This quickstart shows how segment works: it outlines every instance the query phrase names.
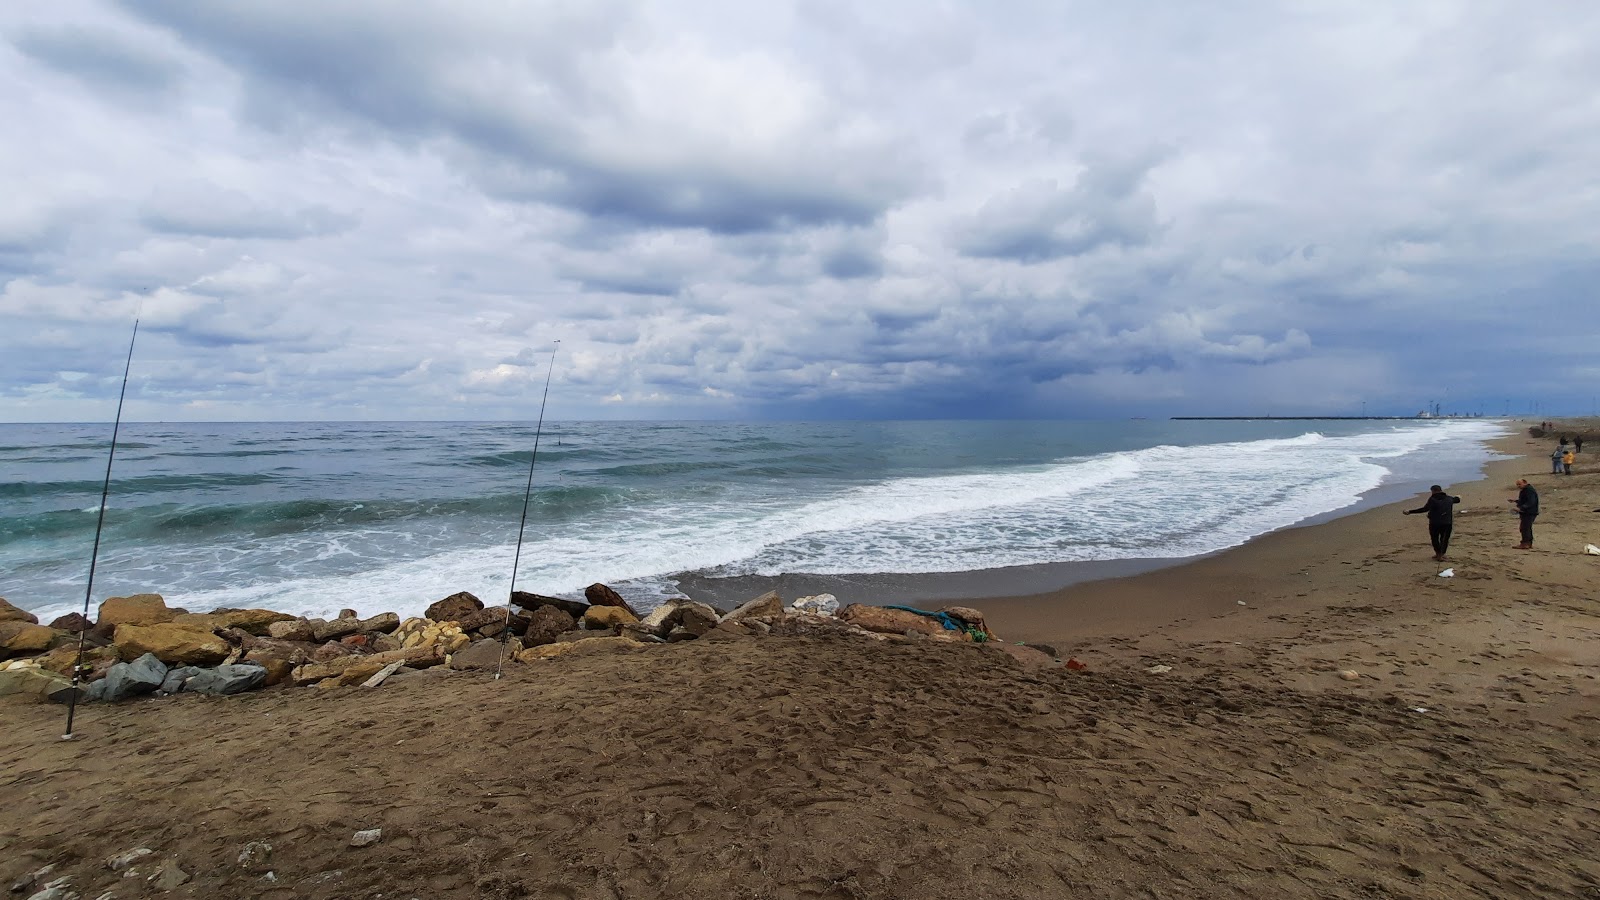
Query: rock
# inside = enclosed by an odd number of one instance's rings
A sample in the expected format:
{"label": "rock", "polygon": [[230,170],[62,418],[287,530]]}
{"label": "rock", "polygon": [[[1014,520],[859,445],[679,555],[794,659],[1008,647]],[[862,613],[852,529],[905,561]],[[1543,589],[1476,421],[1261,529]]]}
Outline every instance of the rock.
{"label": "rock", "polygon": [[358,632],[360,628],[360,620],[354,617],[344,617],[328,622],[313,625],[313,640],[320,642],[335,641]]}
{"label": "rock", "polygon": [[11,883],[10,888],[11,893],[20,893],[30,890],[38,883],[45,880],[55,869],[55,864],[47,864],[20,877]]}
{"label": "rock", "polygon": [[42,653],[50,649],[58,636],[67,634],[49,627],[27,622],[23,620],[14,619],[0,622],[0,659]]}
{"label": "rock", "polygon": [[19,621],[29,624],[38,624],[37,616],[13,605],[4,599],[0,597],[0,622]]}
{"label": "rock", "polygon": [[485,608],[468,616],[458,623],[463,632],[479,631],[486,636],[499,633],[509,621],[513,635],[521,635],[526,633],[529,623],[529,616],[512,613],[507,606]]}
{"label": "rock", "polygon": [[382,652],[402,649],[402,642],[392,635],[379,632],[375,632],[365,635],[370,638],[368,648],[373,652]]}
{"label": "rock", "polygon": [[369,618],[358,620],[358,630],[363,633],[391,633],[397,629],[401,621],[397,613],[391,612],[385,612]]}
{"label": "rock", "polygon": [[1354,670],[1345,669],[1338,672],[1340,678],[1347,681],[1359,681],[1361,677],[1360,673]]}
{"label": "rock", "polygon": [[203,671],[200,667],[188,666],[184,666],[169,669],[159,689],[162,693],[175,694],[183,690],[185,682],[192,676]]}
{"label": "rock", "polygon": [[531,612],[547,606],[552,606],[561,610],[576,619],[581,618],[589,604],[558,598],[539,595],[526,592],[516,591],[512,593],[512,600],[518,606]]}
{"label": "rock", "polygon": [[181,614],[173,616],[172,623],[197,628],[207,628],[212,630],[235,629],[254,636],[264,636],[270,634],[270,626],[277,622],[295,621],[297,617],[284,613],[261,609],[221,609],[205,614]]}
{"label": "rock", "polygon": [[721,619],[726,622],[736,622],[748,617],[781,615],[784,611],[782,600],[775,590],[743,603]]}
{"label": "rock", "polygon": [[164,891],[172,891],[189,881],[191,876],[180,868],[175,860],[169,858],[163,861],[155,872],[146,880],[151,884]]}
{"label": "rock", "polygon": [[262,841],[253,841],[246,844],[241,850],[236,859],[238,865],[247,871],[254,872],[261,872],[269,869],[273,849],[270,844]]}
{"label": "rock", "polygon": [[536,646],[517,653],[517,660],[523,662],[534,662],[574,653],[580,654],[613,650],[638,650],[647,646],[628,638],[617,636],[601,636],[580,640]]}
{"label": "rock", "polygon": [[[490,638],[476,641],[466,648],[452,654],[448,664],[451,669],[460,670],[493,670],[500,665],[503,648],[500,641]],[[512,655],[507,651],[506,656]]]}
{"label": "rock", "polygon": [[296,665],[312,660],[318,647],[310,642],[283,640],[271,638],[251,638],[242,644],[245,659],[257,662],[264,662],[270,659],[279,659],[288,661]]}
{"label": "rock", "polygon": [[982,633],[992,640],[993,636],[986,624],[983,614],[979,611],[971,608],[956,606],[942,607],[939,611],[945,613],[966,623],[969,628],[973,628]]}
{"label": "rock", "polygon": [[965,633],[945,630],[937,618],[884,607],[850,604],[839,611],[837,618],[868,631],[887,634],[900,634],[915,633],[930,637],[942,637],[949,634],[951,640],[970,639]]}
{"label": "rock", "polygon": [[687,598],[673,598],[666,601],[641,619],[640,624],[653,633],[662,634],[671,627],[668,623],[669,618],[682,606],[690,602]]}
{"label": "rock", "polygon": [[228,642],[210,631],[169,624],[140,625],[130,624],[117,624],[115,638],[119,654],[126,661],[151,653],[167,665],[191,665],[206,666],[218,663],[227,658],[233,648]]}
{"label": "rock", "polygon": [[309,642],[314,640],[314,629],[310,622],[303,618],[297,618],[270,623],[267,629],[267,634],[274,639]]}
{"label": "rock", "polygon": [[51,671],[30,667],[0,671],[0,696],[14,695],[43,701],[51,694],[65,687],[70,689],[70,682]]}
{"label": "rock", "polygon": [[316,649],[312,654],[312,659],[318,662],[327,662],[343,656],[360,655],[360,649],[335,641],[329,641]]}
{"label": "rock", "polygon": [[651,643],[665,643],[664,638],[658,634],[652,629],[640,623],[634,623],[621,625],[618,630],[618,634],[636,642]]}
{"label": "rock", "polygon": [[672,630],[680,630],[695,638],[714,630],[721,621],[721,617],[712,606],[696,601],[692,601],[679,606],[673,617],[669,618]]}
{"label": "rock", "polygon": [[457,622],[484,608],[484,604],[475,596],[468,592],[463,591],[449,596],[429,606],[425,614],[427,618],[436,622]]}
{"label": "rock", "polygon": [[140,848],[133,849],[106,859],[106,866],[113,871],[120,872],[148,857],[154,855],[154,851],[148,848]]}
{"label": "rock", "polygon": [[833,594],[825,593],[797,599],[791,604],[791,608],[797,611],[817,615],[831,616],[840,608],[837,599]]}
{"label": "rock", "polygon": [[584,626],[591,629],[600,629],[611,630],[618,626],[637,622],[638,618],[630,611],[624,607],[604,605],[590,606],[583,618]]}
{"label": "rock", "polygon": [[414,619],[407,619],[395,632],[394,637],[400,641],[402,648],[431,648],[441,655],[452,653],[468,645],[471,641],[461,630],[457,622],[438,622],[427,619]]}
{"label": "rock", "polygon": [[591,606],[615,607],[625,609],[638,620],[637,612],[620,595],[607,585],[600,583],[595,583],[585,588],[585,598]]}
{"label": "rock", "polygon": [[382,829],[370,829],[356,832],[353,836],[350,842],[350,847],[365,847],[376,843],[380,841],[382,836]]}
{"label": "rock", "polygon": [[160,594],[139,594],[134,596],[109,598],[100,605],[97,620],[98,627],[129,625],[153,625],[171,622],[179,612],[167,607]]}
{"label": "rock", "polygon": [[358,633],[342,637],[338,642],[343,645],[349,647],[362,651],[366,651],[371,649],[372,639],[370,635]]}
{"label": "rock", "polygon": [[368,656],[349,656],[337,658],[326,662],[309,663],[296,668],[292,674],[292,681],[296,684],[307,684],[342,675],[349,668],[356,665],[368,666],[377,665],[367,674],[369,675],[390,663],[398,661],[415,668],[425,668],[443,663],[444,654],[431,647],[412,647],[401,650],[374,654]]}
{"label": "rock", "polygon": [[110,668],[105,678],[93,686],[98,689],[98,698],[111,702],[117,702],[130,697],[151,693],[161,688],[168,670],[159,658],[151,653],[147,653],[131,662],[119,663]]}
{"label": "rock", "polygon": [[353,609],[345,608],[347,609],[341,609],[338,615],[338,618],[354,618],[359,619],[359,615],[357,611]]}
{"label": "rock", "polygon": [[77,611],[55,618],[48,627],[74,634],[91,629],[94,624]]}
{"label": "rock", "polygon": [[571,631],[577,627],[577,620],[565,610],[553,605],[537,607],[528,617],[529,624],[524,637],[524,643],[529,646],[534,646],[553,643],[559,635]]}
{"label": "rock", "polygon": [[200,670],[188,679],[184,689],[191,692],[214,695],[232,695],[259,688],[265,683],[268,673],[266,667],[250,664],[233,664]]}
{"label": "rock", "polygon": [[79,894],[71,889],[70,876],[63,876],[45,884],[41,890],[29,896],[26,900],[78,900]]}
{"label": "rock", "polygon": [[278,658],[251,659],[250,661],[266,670],[266,676],[263,682],[263,686],[272,686],[282,683],[290,678],[295,664],[287,660]]}

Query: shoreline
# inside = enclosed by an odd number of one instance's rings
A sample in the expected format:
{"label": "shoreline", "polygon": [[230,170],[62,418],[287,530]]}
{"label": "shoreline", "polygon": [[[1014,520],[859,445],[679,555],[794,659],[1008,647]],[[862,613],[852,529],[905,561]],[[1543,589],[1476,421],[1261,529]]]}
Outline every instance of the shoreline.
{"label": "shoreline", "polygon": [[[1195,556],[1156,556],[1073,561],[950,572],[920,573],[853,573],[838,575],[798,573],[718,577],[685,572],[672,578],[686,595],[728,608],[773,589],[788,601],[821,593],[835,594],[841,606],[854,602],[876,605],[892,604],[963,605],[981,608],[988,598],[1007,601],[1051,597],[1084,585],[1138,576],[1197,564],[1219,556],[1238,552],[1262,540],[1284,532],[1328,526],[1416,495],[1440,477],[1398,477],[1384,482],[1362,493],[1352,502],[1248,538],[1243,542]],[[1458,469],[1448,484],[1463,485],[1488,479],[1488,467],[1513,452],[1500,449],[1509,439],[1527,436],[1527,423],[1514,420],[1493,420],[1507,428],[1509,433],[1482,441],[1490,455],[1475,467]],[[1034,635],[1021,639],[1042,640]]]}

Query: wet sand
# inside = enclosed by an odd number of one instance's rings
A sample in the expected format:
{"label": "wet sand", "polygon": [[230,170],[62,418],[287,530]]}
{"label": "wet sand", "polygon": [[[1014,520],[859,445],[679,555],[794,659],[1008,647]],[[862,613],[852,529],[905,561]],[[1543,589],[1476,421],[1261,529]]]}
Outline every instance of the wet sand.
{"label": "wet sand", "polygon": [[[1487,479],[1464,486],[1450,561],[1433,563],[1423,517],[1399,515],[1421,497],[1314,526],[1278,532],[1206,560],[1026,597],[971,599],[1003,639],[1044,642],[1088,665],[1084,672],[1020,662],[997,646],[812,637],[731,639],[565,656],[491,677],[429,670],[371,690],[302,688],[223,698],[188,695],[80,710],[77,741],[61,744],[62,709],[0,700],[1,877],[7,882],[48,863],[83,897],[255,897],[882,898],[1239,897],[1600,897],[1600,559],[1582,551],[1600,538],[1600,465],[1583,458],[1574,477],[1548,476],[1545,443],[1513,437],[1502,448],[1535,455],[1491,464]],[[172,892],[108,869],[105,859],[142,846],[188,875]],[[1517,551],[1511,481],[1526,473],[1544,498],[1535,551]],[[350,847],[354,831],[382,828],[377,844]]]}

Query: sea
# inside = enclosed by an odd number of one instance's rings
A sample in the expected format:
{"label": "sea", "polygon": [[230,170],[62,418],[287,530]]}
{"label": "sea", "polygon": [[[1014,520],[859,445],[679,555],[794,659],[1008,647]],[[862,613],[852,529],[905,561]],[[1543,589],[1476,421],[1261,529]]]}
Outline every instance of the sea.
{"label": "sea", "polygon": [[[1076,421],[604,422],[510,423],[484,422],[123,424],[114,453],[91,600],[151,591],[186,609],[265,608],[324,618],[345,609],[418,615],[432,602],[463,589],[494,605],[514,589],[578,599],[589,584],[606,583],[643,610],[684,594],[726,605],[769,583],[829,587],[841,602],[918,602],[975,583],[986,597],[1059,586],[1111,561],[1180,560],[1221,551],[1268,532],[1408,497],[1428,485],[1478,479],[1504,423],[1484,419],[1269,421]],[[111,439],[110,424],[0,424],[0,595],[47,620],[84,605]]]}

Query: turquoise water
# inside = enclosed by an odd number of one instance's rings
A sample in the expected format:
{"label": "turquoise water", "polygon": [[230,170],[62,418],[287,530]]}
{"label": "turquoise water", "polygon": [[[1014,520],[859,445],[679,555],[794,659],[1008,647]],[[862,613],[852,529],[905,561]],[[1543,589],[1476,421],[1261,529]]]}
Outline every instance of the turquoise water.
{"label": "turquoise water", "polygon": [[[676,592],[679,576],[958,572],[1062,562],[1189,556],[1213,552],[1268,531],[1351,506],[1375,487],[1469,478],[1489,455],[1481,441],[1502,431],[1493,421],[1103,422],[557,423],[541,437],[517,589],[572,596],[599,580],[646,608]],[[122,426],[93,598],[151,590],[188,609],[259,606],[323,616],[341,608],[412,613],[459,589],[494,602],[506,595],[534,435],[532,425],[497,423],[362,423],[136,424]],[[0,425],[0,597],[50,616],[82,605],[110,429],[107,425]]]}

